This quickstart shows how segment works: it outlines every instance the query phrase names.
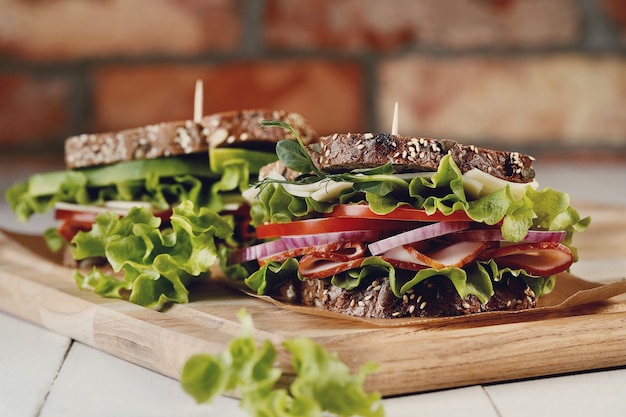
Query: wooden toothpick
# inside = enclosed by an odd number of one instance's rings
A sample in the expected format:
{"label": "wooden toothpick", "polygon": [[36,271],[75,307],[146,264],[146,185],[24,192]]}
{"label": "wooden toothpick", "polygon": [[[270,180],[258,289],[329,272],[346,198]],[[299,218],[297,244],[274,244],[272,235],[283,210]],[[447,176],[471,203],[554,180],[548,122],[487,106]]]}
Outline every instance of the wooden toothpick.
{"label": "wooden toothpick", "polygon": [[194,100],[194,116],[193,121],[200,124],[203,114],[203,82],[199,78],[196,82]]}
{"label": "wooden toothpick", "polygon": [[398,102],[395,102],[393,117],[392,122],[391,134],[393,135],[397,135],[398,133]]}

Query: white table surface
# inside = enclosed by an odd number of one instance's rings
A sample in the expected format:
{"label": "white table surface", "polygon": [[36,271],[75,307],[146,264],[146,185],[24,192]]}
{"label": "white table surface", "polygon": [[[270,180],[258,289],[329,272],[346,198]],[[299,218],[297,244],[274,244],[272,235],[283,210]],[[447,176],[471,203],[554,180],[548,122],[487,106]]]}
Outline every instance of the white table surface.
{"label": "white table surface", "polygon": [[[244,416],[235,399],[220,396],[212,405],[198,405],[181,388],[177,381],[99,351],[61,335],[56,334],[0,311],[0,417],[107,416]],[[385,399],[384,404],[387,416],[428,416],[479,415],[483,417],[546,416],[626,416],[626,367],[617,369],[605,370],[445,390]],[[589,201],[626,207],[626,164],[613,161],[597,164],[549,162],[535,164],[541,185],[568,192],[574,201]],[[26,225],[18,225],[3,199],[0,205],[0,228],[37,232],[51,222],[50,216],[43,216]],[[32,168],[3,161],[0,166],[0,191],[19,179],[24,179]],[[584,269],[590,266],[582,259],[574,268]],[[624,269],[619,268],[614,278],[625,276]],[[626,260],[616,259],[616,266],[624,265]]]}

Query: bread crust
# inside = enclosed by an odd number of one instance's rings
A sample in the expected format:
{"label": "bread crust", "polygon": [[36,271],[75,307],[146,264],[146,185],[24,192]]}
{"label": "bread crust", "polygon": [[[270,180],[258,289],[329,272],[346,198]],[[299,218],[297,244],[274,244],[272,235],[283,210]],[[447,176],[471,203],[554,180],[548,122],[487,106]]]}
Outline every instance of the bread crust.
{"label": "bread crust", "polygon": [[258,126],[262,120],[280,120],[290,124],[299,134],[306,145],[316,139],[315,132],[301,115],[280,110],[241,110],[214,114],[206,116],[198,123],[190,120],[159,123],[120,131],[81,135],[69,137],[65,142],[65,161],[67,169],[72,169],[103,165],[137,159],[149,159],[206,152],[211,148],[222,147],[236,147],[245,142],[247,148],[272,150],[277,141],[284,138],[294,138],[291,133],[279,127],[265,128]]}
{"label": "bread crust", "polygon": [[279,127],[263,127],[258,124],[264,120],[278,120],[286,123],[293,127],[305,145],[317,140],[316,132],[308,124],[301,114],[280,110],[242,110],[215,114],[204,117],[202,121],[203,130],[202,134],[206,137],[210,147],[231,147],[246,142],[246,147],[255,148],[265,148],[273,150],[276,142],[283,139],[296,139],[291,132]]}
{"label": "bread crust", "polygon": [[401,298],[396,297],[391,290],[388,278],[382,278],[356,289],[348,290],[332,285],[329,279],[309,279],[301,281],[295,278],[290,282],[286,283],[273,295],[286,301],[310,306],[314,306],[334,312],[357,317],[376,318],[425,317],[437,317],[458,316],[482,312],[530,309],[535,307],[537,298],[534,292],[521,280],[510,285],[500,282],[494,283],[494,294],[485,305],[473,294],[462,300],[451,281],[444,279],[429,279],[417,285],[408,293]]}
{"label": "bread crust", "polygon": [[471,145],[463,145],[453,140],[409,137],[396,135],[364,133],[354,134],[348,133],[319,137],[319,155],[315,161],[322,171],[333,173],[344,172],[359,168],[371,168],[389,163],[393,164],[398,172],[436,171],[440,161],[445,155],[450,154],[463,174],[475,168],[499,178],[512,182],[525,183],[533,181],[535,173],[532,167],[533,157],[524,154],[487,149]]}

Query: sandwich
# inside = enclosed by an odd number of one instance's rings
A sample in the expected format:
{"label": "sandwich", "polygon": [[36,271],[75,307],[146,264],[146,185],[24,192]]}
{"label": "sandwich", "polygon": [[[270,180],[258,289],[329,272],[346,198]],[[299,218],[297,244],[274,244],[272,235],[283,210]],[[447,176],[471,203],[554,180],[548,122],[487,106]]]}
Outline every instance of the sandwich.
{"label": "sandwich", "polygon": [[[276,159],[275,145],[279,140],[294,139],[291,134],[282,129],[260,129],[259,121],[273,117],[292,125],[306,143],[315,139],[315,133],[300,114],[275,110],[243,110],[207,115],[196,121],[165,122],[116,132],[86,134],[70,137],[65,142],[65,158],[66,170],[36,174],[7,190],[6,197],[19,220],[26,221],[34,214],[53,210],[59,226],[48,230],[43,234],[51,249],[64,251],[64,265],[77,268],[75,277],[79,286],[92,288],[103,295],[125,297],[144,305],[170,300],[184,302],[187,296],[186,283],[205,273],[217,256],[214,240],[229,241],[231,246],[243,243],[248,239],[245,224],[249,212],[239,190],[248,188],[251,178],[256,179],[260,167]],[[161,272],[154,272],[156,257],[162,254],[170,255]],[[146,250],[137,254],[137,246]],[[128,239],[139,239],[132,245]],[[235,229],[235,224],[244,226]],[[128,242],[121,245],[114,242]]]}
{"label": "sandwich", "polygon": [[[572,235],[587,228],[590,218],[582,219],[570,204],[568,195],[548,188],[540,189],[532,165],[534,158],[520,153],[493,150],[448,140],[373,133],[349,134],[322,136],[317,143],[280,142],[277,147],[278,161],[262,168],[258,184],[244,193],[250,201],[252,222],[256,229],[257,244],[229,252],[223,262],[225,271],[232,279],[242,279],[249,290],[287,302],[316,307],[351,316],[381,318],[456,316],[491,311],[530,309],[536,307],[538,298],[552,290],[558,274],[567,270],[578,258],[572,243]],[[267,122],[271,126],[289,127],[280,122]]]}

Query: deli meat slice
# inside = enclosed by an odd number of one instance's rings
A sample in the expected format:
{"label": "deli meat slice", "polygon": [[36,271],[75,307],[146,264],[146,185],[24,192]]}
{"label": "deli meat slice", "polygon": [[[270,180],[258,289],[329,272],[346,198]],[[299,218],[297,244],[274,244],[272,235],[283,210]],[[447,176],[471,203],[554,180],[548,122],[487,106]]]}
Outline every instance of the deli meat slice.
{"label": "deli meat slice", "polygon": [[480,259],[484,260],[495,259],[498,265],[518,269],[522,269],[531,274],[539,276],[550,276],[565,271],[572,265],[574,258],[572,251],[566,246],[560,243],[550,242],[543,242],[541,243],[527,243],[511,245],[488,250],[481,254]]}
{"label": "deli meat slice", "polygon": [[309,278],[326,278],[347,270],[359,267],[366,258],[364,257],[365,251],[365,245],[361,242],[344,242],[331,245],[325,245],[326,251],[312,251],[306,254],[300,259],[298,269],[299,273],[304,277]]}
{"label": "deli meat slice", "polygon": [[428,250],[420,250],[415,247],[410,245],[406,245],[390,250],[382,255],[382,258],[396,267],[411,270],[419,270],[428,267],[439,269],[447,267],[456,267],[460,268],[475,260],[486,248],[491,244],[487,242],[458,242],[446,246]]}
{"label": "deli meat slice", "polygon": [[365,254],[366,248],[363,242],[336,242],[327,244],[291,249],[277,253],[265,258],[259,259],[259,264],[262,265],[271,260],[281,262],[291,258],[295,258],[309,254],[323,254],[327,257],[331,257],[335,260],[346,260],[361,257]]}
{"label": "deli meat slice", "polygon": [[313,254],[309,255],[306,255],[301,259],[298,267],[298,271],[304,278],[315,279],[327,278],[342,272],[359,267],[366,258],[362,257],[343,261],[330,259],[329,257],[319,256],[319,254]]}

